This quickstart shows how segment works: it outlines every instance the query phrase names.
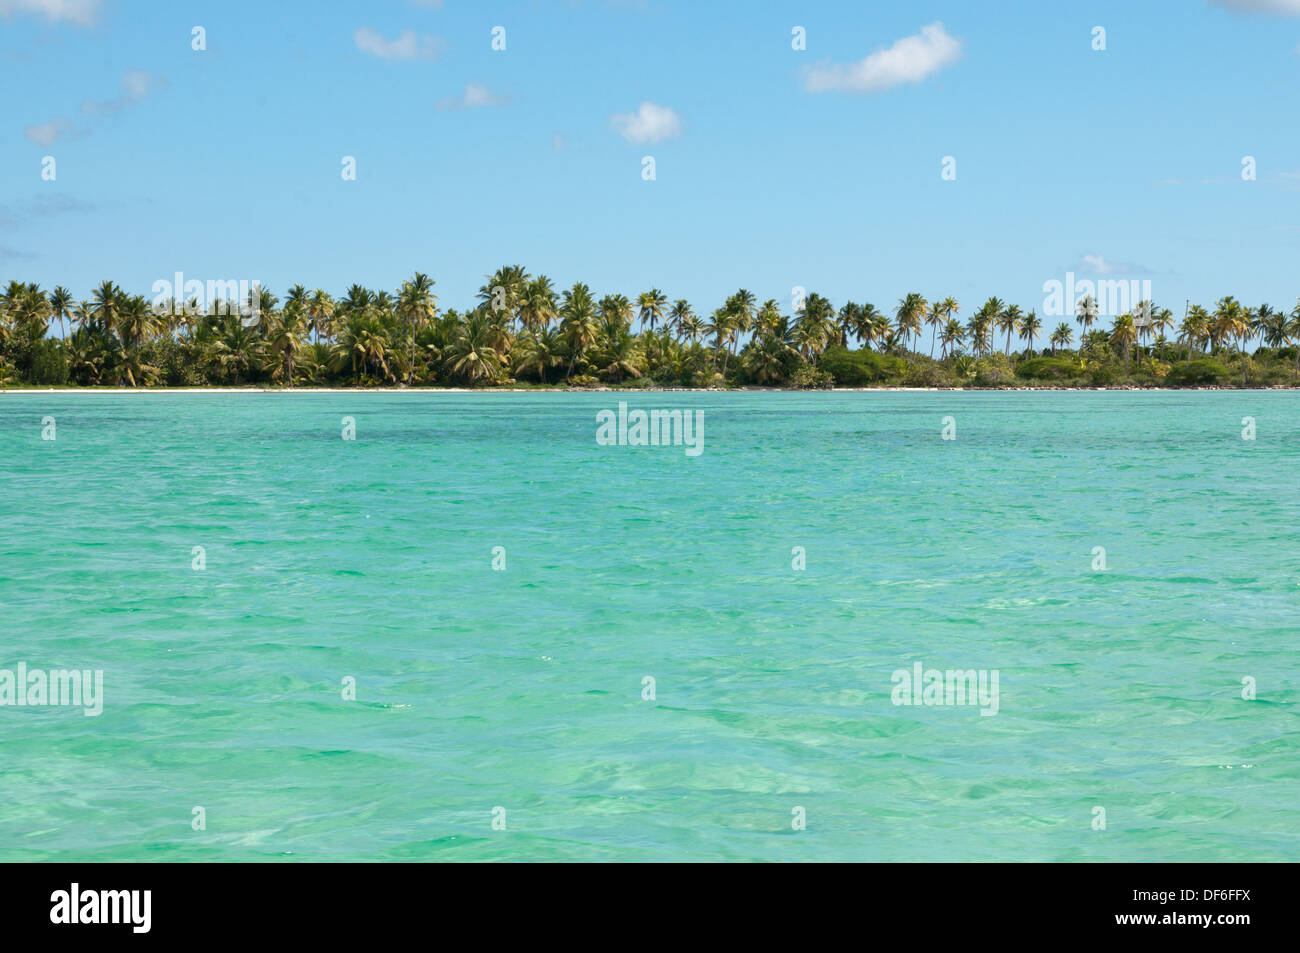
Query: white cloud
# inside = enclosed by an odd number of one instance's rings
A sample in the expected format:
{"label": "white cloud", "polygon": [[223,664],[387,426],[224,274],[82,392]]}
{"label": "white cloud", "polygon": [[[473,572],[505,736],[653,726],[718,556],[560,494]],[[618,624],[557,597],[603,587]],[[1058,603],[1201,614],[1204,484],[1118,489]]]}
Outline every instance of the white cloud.
{"label": "white cloud", "polygon": [[114,115],[126,107],[144,99],[153,92],[167,84],[162,78],[141,69],[130,69],[125,72],[121,81],[122,95],[113,99],[103,100],[86,99],[81,106],[82,114],[105,115]]}
{"label": "white cloud", "polygon": [[38,14],[53,22],[66,21],[83,26],[89,26],[96,22],[102,0],[0,0],[0,16],[8,17],[16,13]]}
{"label": "white cloud", "polygon": [[646,101],[641,104],[635,114],[617,114],[611,117],[611,122],[619,133],[628,141],[634,143],[651,143],[673,138],[682,134],[682,122],[680,117],[673,109]]}
{"label": "white cloud", "polygon": [[840,91],[869,93],[882,91],[901,84],[918,82],[957,60],[961,54],[963,41],[948,35],[940,21],[922,27],[920,33],[902,38],[887,49],[880,49],[858,62],[849,64],[822,64],[806,69],[804,76],[804,87],[810,92]]}
{"label": "white cloud", "polygon": [[1081,263],[1072,270],[1086,274],[1090,274],[1100,276],[1119,275],[1152,274],[1152,270],[1141,265],[1130,263],[1109,261],[1100,255],[1084,254]]}
{"label": "white cloud", "polygon": [[504,105],[506,99],[495,94],[487,87],[481,84],[471,83],[465,87],[463,94],[442,99],[437,104],[438,109],[445,110],[466,109]]}
{"label": "white cloud", "polygon": [[1258,13],[1268,13],[1285,15],[1300,16],[1300,0],[1210,0],[1211,4],[1233,12]]}
{"label": "white cloud", "polygon": [[353,36],[356,47],[361,51],[380,58],[398,60],[433,59],[437,57],[440,44],[438,40],[428,35],[419,36],[412,30],[406,29],[394,40],[387,40],[375,30],[369,27],[361,27],[356,30]]}
{"label": "white cloud", "polygon": [[28,126],[24,128],[24,137],[29,141],[35,144],[46,147],[52,146],[61,138],[71,131],[71,126],[65,119],[56,119],[40,125]]}

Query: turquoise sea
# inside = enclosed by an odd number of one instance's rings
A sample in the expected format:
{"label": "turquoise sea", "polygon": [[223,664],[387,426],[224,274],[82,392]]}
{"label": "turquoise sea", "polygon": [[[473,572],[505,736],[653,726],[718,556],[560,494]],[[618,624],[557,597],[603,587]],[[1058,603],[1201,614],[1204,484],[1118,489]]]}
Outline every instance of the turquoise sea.
{"label": "turquoise sea", "polygon": [[[0,668],[103,670],[103,715],[68,707],[0,707],[0,860],[491,860],[1292,861],[1300,859],[1300,392],[232,394],[11,393],[0,397]],[[622,400],[632,408],[704,411],[704,453],[690,458],[681,447],[598,446],[596,414]],[[923,666],[999,673],[998,714],[971,705],[894,705],[892,672]],[[355,418],[356,440],[341,439],[343,417]],[[940,438],[951,415],[957,439]]]}

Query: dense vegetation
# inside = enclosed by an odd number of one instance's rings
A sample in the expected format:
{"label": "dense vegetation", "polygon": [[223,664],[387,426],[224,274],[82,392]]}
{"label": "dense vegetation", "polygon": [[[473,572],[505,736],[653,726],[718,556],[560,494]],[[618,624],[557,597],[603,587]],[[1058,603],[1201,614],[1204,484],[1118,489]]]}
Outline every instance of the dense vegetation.
{"label": "dense vegetation", "polygon": [[[1289,314],[1223,297],[1212,309],[1191,305],[1177,327],[1171,312],[1144,301],[1105,328],[1090,297],[1078,302],[1077,329],[1066,321],[1048,332],[1037,315],[991,297],[963,323],[957,301],[907,294],[888,315],[869,304],[846,303],[839,309],[813,292],[788,316],[774,299],[760,304],[743,288],[710,314],[698,315],[686,300],[671,301],[657,288],[631,300],[618,293],[597,298],[584,283],[558,293],[549,279],[509,265],[488,278],[472,308],[441,311],[429,276],[417,273],[392,293],[352,285],[341,299],[296,285],[282,299],[262,288],[253,301],[200,308],[197,301],[159,306],[106,280],[81,302],[62,286],[47,292],[33,284],[11,280],[0,294],[0,383],[9,386],[502,386],[768,386],[785,387],[872,386],[973,387],[1058,386],[1274,386],[1300,382],[1300,302]],[[933,333],[928,354],[919,343],[926,325]]]}

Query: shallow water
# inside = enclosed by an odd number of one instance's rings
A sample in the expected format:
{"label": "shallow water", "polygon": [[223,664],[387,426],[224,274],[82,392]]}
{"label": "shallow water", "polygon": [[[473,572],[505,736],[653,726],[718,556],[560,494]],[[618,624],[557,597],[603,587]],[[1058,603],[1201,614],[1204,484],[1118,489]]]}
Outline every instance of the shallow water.
{"label": "shallow water", "polygon": [[[0,396],[0,667],[103,669],[104,712],[93,718],[73,708],[0,707],[0,860],[727,859],[784,860],[1300,860],[1300,547],[1300,392],[1182,392],[128,395],[33,393]],[[706,448],[597,446],[596,413],[622,399],[634,407],[703,410]],[[998,671],[998,714],[971,705],[895,706],[891,675],[920,661],[926,668]],[[1242,417],[1256,418],[1257,440],[1242,440]],[[56,440],[41,440],[43,416],[56,418]],[[943,417],[955,417],[957,440],[941,440]],[[351,415],[357,440],[341,440],[341,418]],[[793,547],[805,548],[806,570],[792,570]],[[1094,547],[1105,547],[1107,571],[1094,571]],[[192,829],[194,807],[205,808],[206,830]],[[1255,678],[1257,698],[1242,699],[1244,677]]]}

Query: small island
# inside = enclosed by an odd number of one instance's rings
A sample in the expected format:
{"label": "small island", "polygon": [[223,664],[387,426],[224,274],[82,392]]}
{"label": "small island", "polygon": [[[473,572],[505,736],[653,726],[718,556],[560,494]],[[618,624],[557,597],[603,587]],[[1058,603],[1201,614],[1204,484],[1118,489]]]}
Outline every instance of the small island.
{"label": "small island", "polygon": [[560,292],[549,278],[512,264],[490,275],[471,306],[441,310],[431,277],[419,271],[391,292],[354,284],[340,297],[294,284],[282,298],[253,282],[243,298],[215,296],[211,282],[192,297],[132,294],[105,280],[83,301],[65,287],[10,280],[0,293],[0,385],[9,388],[190,388],[215,387],[326,388],[989,388],[1285,388],[1300,385],[1300,302],[1289,312],[1224,297],[1211,305],[1187,303],[1182,318],[1146,299],[1108,320],[1090,295],[1077,301],[1073,321],[1052,322],[992,296],[962,320],[959,301],[910,293],[886,310],[849,300],[838,307],[815,291],[784,304],[740,289],[709,313],[655,289],[637,295],[597,294],[582,282]]}

